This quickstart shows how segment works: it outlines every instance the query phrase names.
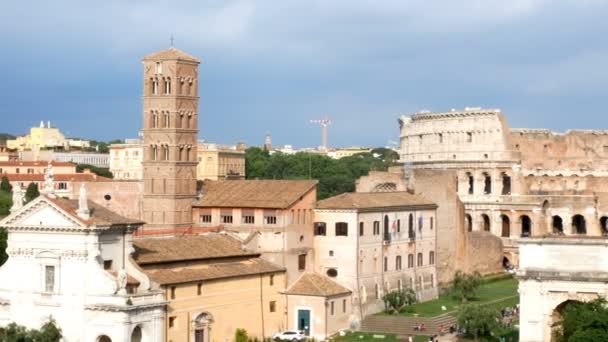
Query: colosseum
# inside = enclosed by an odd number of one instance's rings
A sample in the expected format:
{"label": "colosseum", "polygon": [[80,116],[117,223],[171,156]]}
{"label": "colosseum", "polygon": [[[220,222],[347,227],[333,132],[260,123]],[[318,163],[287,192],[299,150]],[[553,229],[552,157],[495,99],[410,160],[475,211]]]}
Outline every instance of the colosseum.
{"label": "colosseum", "polygon": [[560,133],[545,129],[512,129],[499,109],[467,108],[463,111],[457,110],[433,113],[425,111],[400,118],[401,160],[404,164],[405,178],[416,187],[416,191],[422,190],[413,179],[423,170],[445,171],[454,177],[455,191],[464,209],[462,228],[465,235],[480,231],[489,232],[502,240],[503,260],[505,264],[518,265],[518,240],[530,237],[552,235],[569,235],[607,236],[608,229],[608,131],[596,130],[570,130],[564,133]]}

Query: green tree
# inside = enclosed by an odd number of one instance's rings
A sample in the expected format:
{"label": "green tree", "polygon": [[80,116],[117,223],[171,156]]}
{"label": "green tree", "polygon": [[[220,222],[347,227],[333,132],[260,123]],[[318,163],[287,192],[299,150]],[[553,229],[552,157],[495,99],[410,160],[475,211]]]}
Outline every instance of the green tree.
{"label": "green tree", "polygon": [[3,228],[0,228],[0,266],[1,266],[5,263],[8,258],[8,256],[6,253],[8,235],[7,231]]}
{"label": "green tree", "polygon": [[467,337],[477,340],[487,340],[491,338],[493,330],[499,326],[500,314],[497,310],[474,304],[465,304],[460,307],[457,313],[457,320],[459,325],[464,328]]}
{"label": "green tree", "polygon": [[416,296],[415,292],[410,288],[387,292],[382,298],[385,305],[385,312],[395,314],[403,311],[406,307],[411,305],[416,302]]}
{"label": "green tree", "polygon": [[31,182],[28,186],[26,190],[25,197],[25,203],[28,203],[34,199],[40,196],[40,191],[39,193],[38,185],[35,183]]}
{"label": "green tree", "polygon": [[7,176],[3,176],[0,182],[0,191],[7,192],[11,192],[12,188],[12,187]]}
{"label": "green tree", "polygon": [[556,331],[556,340],[564,342],[601,341],[608,341],[608,304],[605,299],[601,298],[588,302],[567,302],[561,311],[561,321],[555,323],[559,327]]}
{"label": "green tree", "polygon": [[10,192],[0,191],[0,218],[6,216],[10,213],[10,209],[12,206],[12,193]]}
{"label": "green tree", "polygon": [[454,276],[452,288],[452,295],[463,303],[474,298],[476,292],[478,288],[481,284],[481,276],[478,271],[471,274],[467,274],[460,271],[457,271]]}
{"label": "green tree", "polygon": [[88,169],[93,173],[103,177],[109,178],[113,178],[113,174],[109,171],[109,168],[102,168],[87,164],[77,164],[76,167],[76,171],[79,172],[84,172],[85,169]]}
{"label": "green tree", "polygon": [[235,342],[248,342],[249,339],[248,334],[246,330],[241,328],[237,328],[235,332]]}
{"label": "green tree", "polygon": [[33,329],[29,331],[26,327],[18,325],[14,323],[9,324],[6,328],[0,330],[0,341],[7,342],[57,342],[61,340],[62,336],[61,329],[57,327],[55,321],[51,319],[50,321],[44,324],[40,330]]}

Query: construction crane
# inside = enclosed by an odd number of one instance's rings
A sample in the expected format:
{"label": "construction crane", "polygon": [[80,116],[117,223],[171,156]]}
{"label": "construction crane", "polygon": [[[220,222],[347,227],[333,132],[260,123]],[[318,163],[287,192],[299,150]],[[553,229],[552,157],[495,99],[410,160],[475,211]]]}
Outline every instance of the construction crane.
{"label": "construction crane", "polygon": [[314,124],[318,124],[321,126],[322,132],[322,143],[320,147],[321,150],[327,150],[327,128],[332,122],[328,117],[326,114],[325,117],[321,119],[310,120],[310,123]]}

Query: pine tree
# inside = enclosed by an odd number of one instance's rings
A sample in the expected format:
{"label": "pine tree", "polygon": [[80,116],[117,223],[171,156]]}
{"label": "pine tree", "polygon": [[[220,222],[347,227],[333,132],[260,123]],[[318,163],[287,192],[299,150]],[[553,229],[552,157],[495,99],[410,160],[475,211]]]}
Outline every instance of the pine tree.
{"label": "pine tree", "polygon": [[37,184],[36,184],[32,182],[28,185],[25,196],[25,203],[28,203],[39,196],[40,195]]}
{"label": "pine tree", "polygon": [[6,176],[3,176],[1,181],[0,184],[0,191],[9,192],[11,192],[11,188],[12,188],[8,179]]}

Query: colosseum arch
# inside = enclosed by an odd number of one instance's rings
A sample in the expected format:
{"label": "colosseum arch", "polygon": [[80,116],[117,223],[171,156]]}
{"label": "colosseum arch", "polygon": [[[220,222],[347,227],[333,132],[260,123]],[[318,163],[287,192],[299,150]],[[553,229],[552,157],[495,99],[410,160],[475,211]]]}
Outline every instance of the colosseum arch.
{"label": "colosseum arch", "polygon": [[584,216],[577,214],[572,217],[572,234],[577,234],[584,235],[587,233],[586,222]]}
{"label": "colosseum arch", "polygon": [[465,225],[468,232],[472,232],[473,230],[472,218],[470,214],[465,214]]}
{"label": "colosseum arch", "polygon": [[552,217],[552,232],[555,234],[563,235],[564,234],[563,225],[563,220],[559,215],[555,215],[553,216]]}
{"label": "colosseum arch", "polygon": [[532,222],[529,216],[525,215],[521,215],[519,221],[520,221],[521,229],[521,237],[530,237],[532,234]]}
{"label": "colosseum arch", "polygon": [[510,237],[511,231],[511,226],[510,220],[508,216],[503,214],[503,215],[500,216],[501,220],[501,237]]}
{"label": "colosseum arch", "polygon": [[482,223],[482,230],[485,231],[491,231],[491,224],[489,216],[487,214],[483,214],[481,215]]}
{"label": "colosseum arch", "polygon": [[608,236],[608,216],[602,216],[600,219],[600,229],[602,236]]}
{"label": "colosseum arch", "polygon": [[510,195],[511,193],[511,178],[506,172],[502,172],[501,175],[502,185],[502,189],[501,194],[504,195]]}
{"label": "colosseum arch", "polygon": [[131,337],[131,342],[141,342],[142,340],[142,330],[140,325],[136,326],[132,332]]}

